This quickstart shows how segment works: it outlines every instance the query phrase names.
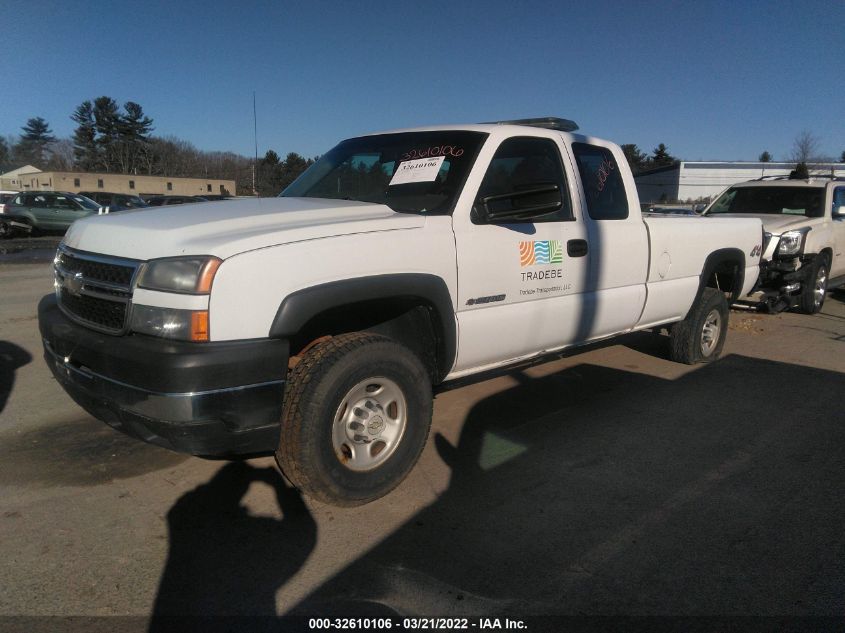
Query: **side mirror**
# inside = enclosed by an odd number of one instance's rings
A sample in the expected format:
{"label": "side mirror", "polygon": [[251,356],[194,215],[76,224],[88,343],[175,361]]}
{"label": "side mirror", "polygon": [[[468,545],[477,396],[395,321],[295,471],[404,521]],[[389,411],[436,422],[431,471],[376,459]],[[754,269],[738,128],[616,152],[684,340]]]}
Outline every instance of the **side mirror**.
{"label": "side mirror", "polygon": [[555,184],[545,184],[533,188],[480,198],[479,205],[484,209],[487,222],[527,221],[532,218],[559,210],[563,203],[559,186]]}

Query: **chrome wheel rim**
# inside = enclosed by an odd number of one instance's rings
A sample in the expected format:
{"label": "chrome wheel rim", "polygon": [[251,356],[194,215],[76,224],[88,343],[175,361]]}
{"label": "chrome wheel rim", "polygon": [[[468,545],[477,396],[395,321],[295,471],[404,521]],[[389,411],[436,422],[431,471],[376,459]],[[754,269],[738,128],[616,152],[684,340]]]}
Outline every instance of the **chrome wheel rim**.
{"label": "chrome wheel rim", "polygon": [[826,285],[827,275],[825,266],[820,266],[816,276],[814,290],[814,305],[817,309],[822,305],[826,291]]}
{"label": "chrome wheel rim", "polygon": [[708,357],[713,353],[717,346],[720,338],[721,330],[721,316],[718,310],[712,309],[708,314],[704,321],[701,336],[701,352],[704,357]]}
{"label": "chrome wheel rim", "polygon": [[404,434],[407,423],[407,404],[405,396],[396,382],[384,377],[372,377],[360,382],[350,389],[341,400],[334,416],[332,438],[335,455],[343,465],[353,471],[362,472],[375,469],[388,460],[398,447]]}

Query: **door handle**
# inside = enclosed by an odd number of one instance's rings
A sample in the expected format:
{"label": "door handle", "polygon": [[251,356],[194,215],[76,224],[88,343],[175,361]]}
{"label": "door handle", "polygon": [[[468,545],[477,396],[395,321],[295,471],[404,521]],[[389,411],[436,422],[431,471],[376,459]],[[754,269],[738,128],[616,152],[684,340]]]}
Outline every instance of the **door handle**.
{"label": "door handle", "polygon": [[588,251],[588,244],[586,240],[580,239],[575,239],[567,241],[567,254],[571,257],[581,257],[587,255]]}

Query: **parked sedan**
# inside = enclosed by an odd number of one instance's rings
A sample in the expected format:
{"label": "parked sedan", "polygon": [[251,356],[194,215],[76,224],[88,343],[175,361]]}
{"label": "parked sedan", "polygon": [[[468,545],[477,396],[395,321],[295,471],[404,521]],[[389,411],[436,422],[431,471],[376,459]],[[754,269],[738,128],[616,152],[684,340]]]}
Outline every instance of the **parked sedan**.
{"label": "parked sedan", "polygon": [[5,207],[5,213],[14,217],[19,221],[30,225],[33,230],[64,231],[76,220],[91,215],[103,212],[101,206],[94,201],[79,194],[56,191],[35,191],[20,193],[10,200]]}
{"label": "parked sedan", "polygon": [[80,192],[80,195],[87,197],[93,200],[103,207],[108,207],[110,212],[139,208],[145,208],[149,206],[140,196],[129,194],[95,191],[97,192]]}
{"label": "parked sedan", "polygon": [[147,199],[147,204],[151,206],[166,206],[184,204],[202,202],[208,201],[208,199],[200,196],[188,196],[171,195],[167,196],[158,196]]}

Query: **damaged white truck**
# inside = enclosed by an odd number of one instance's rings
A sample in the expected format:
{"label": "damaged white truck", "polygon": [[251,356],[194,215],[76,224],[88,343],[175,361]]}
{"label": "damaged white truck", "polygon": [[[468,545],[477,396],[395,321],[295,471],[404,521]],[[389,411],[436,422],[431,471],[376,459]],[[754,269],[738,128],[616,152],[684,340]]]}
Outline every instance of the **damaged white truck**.
{"label": "damaged white truck", "polygon": [[815,314],[822,309],[828,290],[845,284],[845,181],[829,177],[816,176],[806,179],[771,177],[737,184],[724,191],[704,212],[705,216],[716,218],[759,218],[763,224],[764,239],[759,282],[751,295],[742,298],[742,302],[763,307],[772,313],[795,307],[806,314]]}
{"label": "damaged white truck", "polygon": [[326,154],[278,197],[191,205],[180,210],[150,209],[84,219],[71,226],[55,257],[55,292],[40,301],[39,318],[46,359],[59,383],[89,413],[133,437],[178,451],[205,456],[273,454],[291,483],[321,501],[339,505],[360,505],[386,494],[410,472],[426,443],[432,416],[432,386],[622,333],[669,326],[670,357],[686,364],[718,358],[727,334],[728,303],[747,293],[756,282],[763,234],[759,219],[641,218],[634,180],[618,145],[574,132],[578,126],[564,119],[535,119],[500,123],[422,128],[347,139]]}

